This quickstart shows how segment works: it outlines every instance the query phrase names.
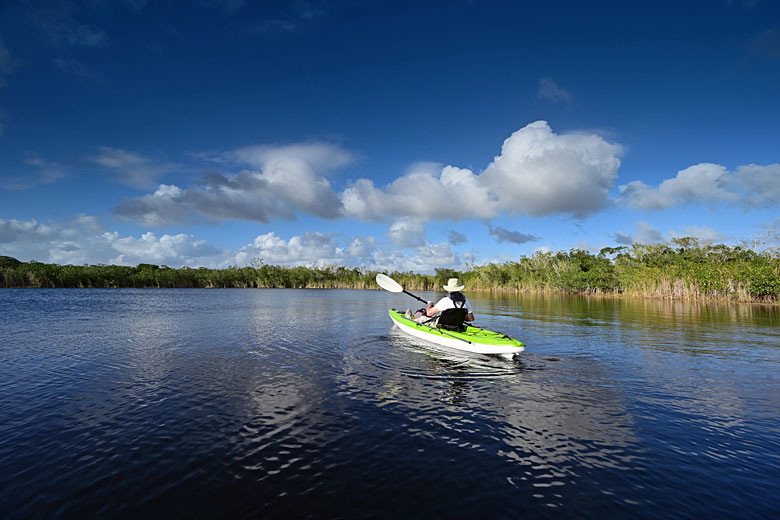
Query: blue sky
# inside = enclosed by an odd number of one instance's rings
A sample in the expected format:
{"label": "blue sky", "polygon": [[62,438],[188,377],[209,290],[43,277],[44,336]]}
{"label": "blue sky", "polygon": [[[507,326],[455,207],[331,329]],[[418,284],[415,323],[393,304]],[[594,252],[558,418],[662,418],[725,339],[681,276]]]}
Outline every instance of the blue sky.
{"label": "blue sky", "polygon": [[0,3],[0,254],[47,262],[210,266],[247,265],[254,257],[273,264],[336,264],[386,270],[422,271],[509,260],[541,250],[588,249],[667,241],[680,235],[733,244],[762,239],[771,247],[780,225],[780,5],[770,0],[717,0],[682,2],[449,2],[321,1],[252,2],[239,0],[11,1]]}

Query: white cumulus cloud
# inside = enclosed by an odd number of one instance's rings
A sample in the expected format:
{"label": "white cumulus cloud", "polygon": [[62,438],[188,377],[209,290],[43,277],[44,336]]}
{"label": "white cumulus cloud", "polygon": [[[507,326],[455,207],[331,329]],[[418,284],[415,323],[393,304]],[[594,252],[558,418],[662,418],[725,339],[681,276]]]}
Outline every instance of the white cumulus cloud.
{"label": "white cumulus cloud", "polygon": [[620,163],[621,147],[593,134],[555,134],[546,121],[537,121],[513,133],[504,143],[501,151],[481,174],[453,166],[446,166],[437,172],[427,168],[412,171],[398,178],[383,188],[378,188],[369,179],[358,179],[341,194],[345,216],[362,219],[378,219],[387,216],[458,220],[474,218],[492,218],[503,212],[540,216],[554,214],[567,214],[580,218],[599,210],[607,204],[607,196],[614,183]]}
{"label": "white cumulus cloud", "polygon": [[663,209],[676,205],[689,203],[697,201],[706,202],[734,201],[737,196],[728,189],[729,175],[725,167],[716,164],[706,163],[701,163],[679,171],[676,177],[664,180],[657,188],[650,187],[641,181],[634,181],[619,187],[619,201],[633,208],[644,209]]}
{"label": "white cumulus cloud", "polygon": [[324,218],[337,218],[341,213],[341,203],[329,180],[320,174],[324,170],[337,167],[349,161],[346,152],[337,147],[319,144],[311,144],[275,148],[259,147],[242,149],[223,155],[257,167],[261,170],[243,170],[233,176],[212,172],[204,176],[200,185],[188,188],[162,185],[153,193],[123,201],[115,210],[119,216],[150,226],[157,226],[199,218],[215,221],[229,219],[268,222],[277,219],[294,219],[297,210]]}
{"label": "white cumulus cloud", "polygon": [[[349,183],[343,192],[337,193],[324,173],[351,163],[354,156],[336,146],[319,143],[308,143],[277,147],[253,146],[219,154],[211,159],[224,164],[237,162],[251,167],[234,175],[211,173],[197,186],[182,189],[175,195],[162,197],[159,192],[123,201],[116,210],[120,216],[148,225],[160,225],[196,217],[216,220],[235,219],[269,222],[275,219],[292,219],[299,212],[326,218],[348,218],[366,220],[417,218],[423,221],[440,220],[491,219],[502,213],[535,215],[563,214],[581,218],[604,207],[620,166],[620,146],[609,143],[598,135],[573,133],[558,135],[543,121],[537,121],[515,132],[504,142],[501,152],[481,175],[468,169],[425,162],[415,164],[409,171],[382,187],[377,187],[371,179],[361,178]],[[108,167],[147,167],[145,159],[131,154],[103,153],[102,164]]]}
{"label": "white cumulus cloud", "polygon": [[556,214],[569,214],[578,219],[603,208],[607,202],[607,196],[615,181],[620,163],[621,147],[593,134],[580,134],[576,133],[557,135],[545,121],[537,121],[512,134],[504,143],[501,155],[497,156],[481,176],[483,183],[498,199],[499,208],[509,212],[537,216]]}
{"label": "white cumulus cloud", "polygon": [[619,187],[618,202],[631,208],[657,210],[664,209],[674,206],[699,202],[706,203],[728,203],[747,208],[766,207],[780,204],[780,163],[761,165],[752,164],[740,166],[733,172],[721,165],[709,163],[700,163],[679,171],[674,178],[666,179],[656,187],[649,186],[641,181],[633,181]]}

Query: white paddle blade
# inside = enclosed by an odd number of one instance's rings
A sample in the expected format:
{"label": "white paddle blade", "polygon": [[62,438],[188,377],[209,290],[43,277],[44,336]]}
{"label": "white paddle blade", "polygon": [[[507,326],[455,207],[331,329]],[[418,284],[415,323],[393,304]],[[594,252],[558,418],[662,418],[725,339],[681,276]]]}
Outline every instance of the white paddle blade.
{"label": "white paddle blade", "polygon": [[403,287],[391,278],[379,272],[376,277],[376,281],[379,286],[384,289],[391,292],[395,293],[399,293],[403,291]]}

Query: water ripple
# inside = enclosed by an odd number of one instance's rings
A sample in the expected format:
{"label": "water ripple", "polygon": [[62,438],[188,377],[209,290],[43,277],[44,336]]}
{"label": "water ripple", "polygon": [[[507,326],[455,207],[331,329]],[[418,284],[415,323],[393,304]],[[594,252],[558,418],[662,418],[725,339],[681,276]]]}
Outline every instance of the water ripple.
{"label": "water ripple", "polygon": [[719,516],[770,517],[780,506],[772,484],[780,480],[778,347],[775,316],[726,307],[704,308],[656,303],[518,296],[472,297],[484,325],[520,337],[529,349],[516,359],[465,354],[422,343],[395,330],[385,312],[367,315],[365,309],[398,306],[396,294],[366,291],[8,291],[0,348],[0,515],[5,518],[107,516],[262,517],[441,517],[594,516],[608,510],[612,516],[650,518]]}

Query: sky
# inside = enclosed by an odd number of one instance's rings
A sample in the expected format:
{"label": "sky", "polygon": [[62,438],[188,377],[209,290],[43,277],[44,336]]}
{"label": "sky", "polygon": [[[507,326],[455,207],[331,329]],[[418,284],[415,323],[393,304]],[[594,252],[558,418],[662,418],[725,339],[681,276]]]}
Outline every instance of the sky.
{"label": "sky", "polygon": [[691,235],[706,243],[777,245],[780,216],[780,2],[769,0],[503,2],[499,1],[217,0],[4,0],[0,2],[0,255],[51,263],[227,267],[261,262],[278,265],[340,265],[374,270],[424,272],[510,261],[539,252],[651,244]]}

